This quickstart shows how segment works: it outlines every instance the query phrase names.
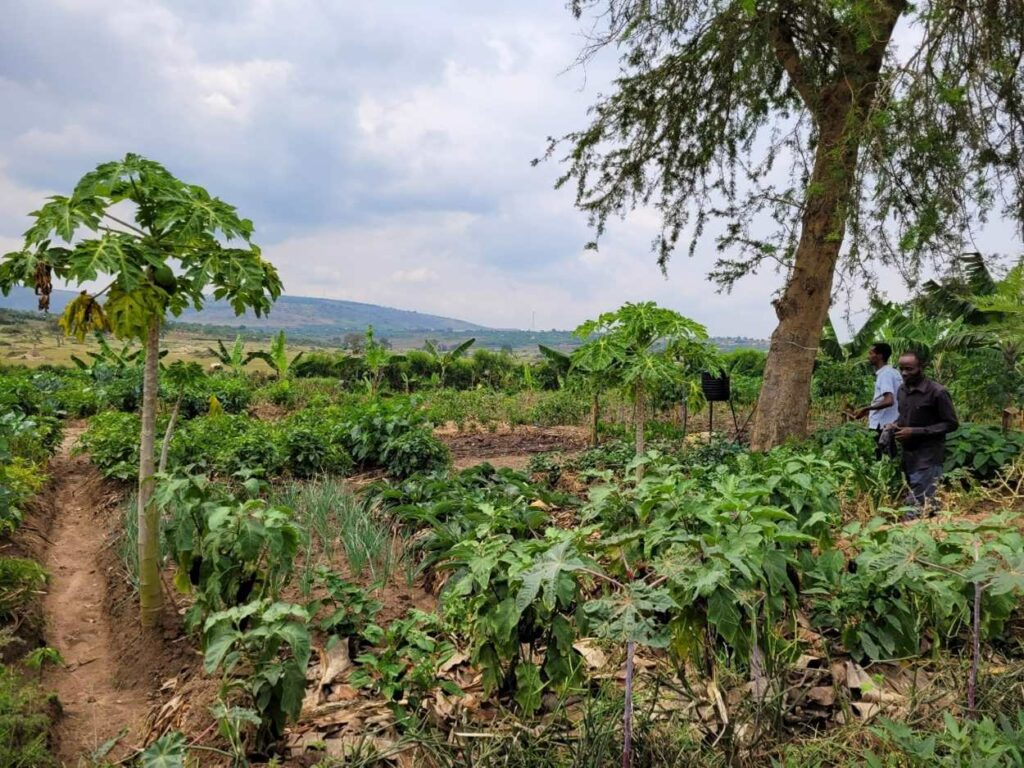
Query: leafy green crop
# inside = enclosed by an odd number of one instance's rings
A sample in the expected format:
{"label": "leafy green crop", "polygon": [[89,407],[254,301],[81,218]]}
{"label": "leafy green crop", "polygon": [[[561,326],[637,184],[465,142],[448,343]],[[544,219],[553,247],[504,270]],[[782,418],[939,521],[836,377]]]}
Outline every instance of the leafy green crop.
{"label": "leafy green crop", "polygon": [[991,479],[1003,467],[1021,455],[1024,450],[1024,432],[1012,432],[1004,433],[997,427],[982,425],[962,424],[958,430],[947,438],[945,470],[949,472],[963,467],[980,479]]}
{"label": "leafy green crop", "polygon": [[98,414],[90,420],[89,428],[80,438],[75,450],[88,452],[91,460],[107,477],[123,480],[127,480],[138,474],[138,449],[141,424],[138,414],[110,411]]}
{"label": "leafy green crop", "polygon": [[[252,707],[258,714],[261,724],[257,733],[257,746],[264,746],[283,736],[286,721],[298,717],[305,691],[306,669],[310,654],[310,639],[307,627],[308,615],[301,606],[264,599],[242,604],[210,615],[203,626],[204,670],[209,674],[219,671],[228,678],[231,687],[244,693]],[[242,673],[242,677],[231,677],[236,671]]]}

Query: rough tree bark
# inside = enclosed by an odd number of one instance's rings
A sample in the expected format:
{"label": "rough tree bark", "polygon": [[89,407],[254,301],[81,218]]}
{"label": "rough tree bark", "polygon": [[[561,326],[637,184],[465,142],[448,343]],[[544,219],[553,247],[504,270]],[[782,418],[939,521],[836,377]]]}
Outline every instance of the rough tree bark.
{"label": "rough tree bark", "polygon": [[591,423],[590,446],[597,447],[599,443],[598,436],[599,413],[600,409],[599,395],[596,391],[592,396],[591,411]]}
{"label": "rough tree bark", "polygon": [[143,627],[152,627],[156,625],[163,607],[163,598],[159,573],[159,515],[155,504],[151,503],[154,489],[156,413],[158,380],[160,320],[155,318],[148,329],[145,348],[140,449],[140,464],[137,513],[138,517],[139,585],[141,621]]}
{"label": "rough tree bark", "polygon": [[896,21],[907,5],[903,1],[878,3],[878,35],[871,46],[859,51],[853,41],[837,41],[846,77],[819,89],[808,82],[800,56],[784,18],[780,18],[772,35],[776,54],[814,118],[818,138],[793,265],[782,295],[773,303],[780,323],[773,332],[751,437],[753,450],[766,450],[790,438],[805,436],[810,402],[810,383],[821,334],[830,304],[834,273],[845,233],[848,209],[854,189],[860,134],[863,123],[875,101],[878,78]]}

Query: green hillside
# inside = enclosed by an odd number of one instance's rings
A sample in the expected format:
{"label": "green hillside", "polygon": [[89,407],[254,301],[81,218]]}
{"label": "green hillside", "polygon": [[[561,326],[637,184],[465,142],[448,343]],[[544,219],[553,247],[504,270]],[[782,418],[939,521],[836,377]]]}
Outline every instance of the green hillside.
{"label": "green hillside", "polygon": [[[257,318],[250,313],[237,317],[226,301],[212,301],[206,304],[201,313],[190,309],[177,318],[180,322],[268,331],[283,329],[291,334],[314,338],[365,330],[367,325],[373,325],[378,332],[389,336],[418,331],[474,331],[484,328],[479,325],[456,319],[357,302],[284,295],[279,298],[267,317]],[[8,297],[0,297],[0,308],[26,311],[36,309],[36,298],[31,290],[16,287]],[[75,294],[71,291],[55,290],[51,295],[51,313],[60,313]]]}

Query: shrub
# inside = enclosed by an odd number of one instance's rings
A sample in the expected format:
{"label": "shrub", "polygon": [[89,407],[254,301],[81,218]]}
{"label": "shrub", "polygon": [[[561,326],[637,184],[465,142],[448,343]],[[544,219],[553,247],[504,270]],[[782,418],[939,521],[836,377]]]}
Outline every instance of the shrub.
{"label": "shrub", "polygon": [[385,442],[380,455],[380,460],[388,474],[400,478],[408,477],[418,472],[430,472],[440,470],[449,466],[451,460],[450,453],[446,445],[436,438],[428,428],[420,427],[398,434]]}
{"label": "shrub", "polygon": [[198,417],[181,425],[176,431],[171,441],[170,456],[172,464],[179,467],[191,465],[219,474],[230,475],[244,470],[255,476],[268,477],[278,473],[285,467],[275,426],[242,414],[219,414]]}
{"label": "shrub", "polygon": [[94,371],[95,386],[106,406],[124,412],[136,412],[140,409],[142,394],[142,372],[141,367],[135,366],[120,369],[98,370]]}
{"label": "shrub", "polygon": [[1009,463],[1024,451],[1024,433],[1014,431],[1003,433],[999,428],[985,425],[962,424],[956,432],[947,437],[945,471],[950,472],[957,469],[966,469],[980,479],[991,479],[1003,467]]}
{"label": "shrub", "polygon": [[58,765],[49,748],[49,734],[53,725],[53,714],[56,710],[56,702],[41,692],[35,685],[24,682],[13,669],[0,666],[0,765],[16,768],[45,768]]}
{"label": "shrub", "polygon": [[332,443],[326,430],[321,429],[299,422],[285,427],[281,434],[281,448],[285,465],[296,477],[311,477],[318,474],[344,474],[352,469],[353,462],[351,457],[342,445]]}
{"label": "shrub", "polygon": [[529,422],[541,426],[570,425],[579,424],[589,412],[590,404],[588,398],[582,397],[577,393],[567,390],[561,390],[542,394],[530,410],[528,417]]}
{"label": "shrub", "polygon": [[0,557],[0,619],[6,623],[24,606],[35,597],[37,592],[43,588],[47,579],[46,571],[37,563],[31,560],[20,558]]}
{"label": "shrub", "polygon": [[138,414],[109,411],[92,416],[88,429],[81,437],[75,448],[76,452],[88,452],[92,461],[106,477],[125,481],[138,475],[138,457],[141,423]]}
{"label": "shrub", "polygon": [[252,390],[247,379],[239,376],[221,375],[223,376],[207,376],[188,386],[183,393],[180,410],[181,419],[189,419],[208,413],[210,406],[210,398],[215,397],[224,413],[241,413],[247,409],[252,399]]}
{"label": "shrub", "polygon": [[292,381],[288,379],[277,380],[268,385],[261,390],[261,395],[273,404],[284,407],[290,407],[294,406],[297,400],[297,395]]}

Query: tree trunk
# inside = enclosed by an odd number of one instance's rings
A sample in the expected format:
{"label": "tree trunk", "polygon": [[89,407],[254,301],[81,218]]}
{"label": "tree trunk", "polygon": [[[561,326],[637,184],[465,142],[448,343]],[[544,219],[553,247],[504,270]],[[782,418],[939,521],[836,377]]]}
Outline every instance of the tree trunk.
{"label": "tree trunk", "polygon": [[590,446],[597,447],[599,443],[598,435],[599,413],[600,404],[598,392],[594,392],[592,397],[591,412],[591,427]]}
{"label": "tree trunk", "polygon": [[[645,393],[643,383],[637,383],[635,391],[634,408],[635,448],[635,455],[638,459],[645,453],[645,436],[644,432],[645,424]],[[636,469],[636,478],[638,482],[643,478],[643,466],[639,465]]]}
{"label": "tree trunk", "polygon": [[159,572],[159,515],[156,506],[152,502],[154,479],[154,459],[158,378],[160,321],[154,318],[148,330],[145,349],[138,497],[138,535],[139,591],[142,627],[155,627],[162,610],[163,602]]}
{"label": "tree trunk", "polygon": [[812,372],[823,326],[830,304],[834,272],[844,238],[849,207],[854,186],[863,123],[875,100],[878,78],[895,24],[907,5],[903,0],[893,0],[875,5],[876,38],[865,50],[839,50],[845,77],[817,89],[808,82],[800,55],[783,20],[777,22],[772,32],[776,55],[815,120],[817,139],[814,162],[805,195],[800,236],[789,275],[782,296],[773,302],[779,322],[773,333],[751,436],[751,448],[764,451],[791,437],[802,437],[806,434]]}

